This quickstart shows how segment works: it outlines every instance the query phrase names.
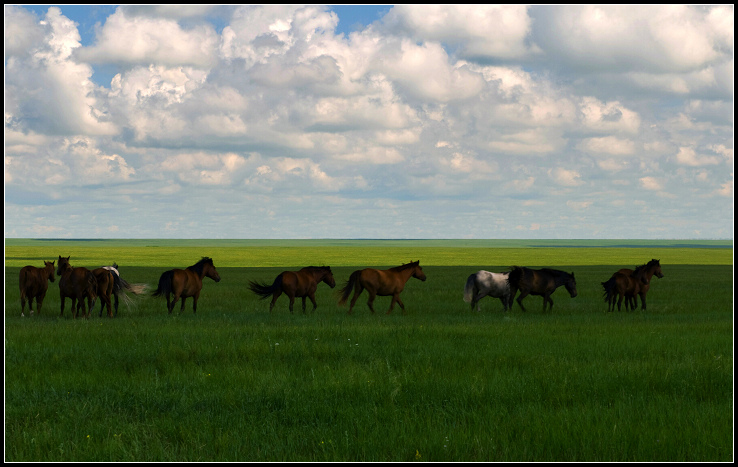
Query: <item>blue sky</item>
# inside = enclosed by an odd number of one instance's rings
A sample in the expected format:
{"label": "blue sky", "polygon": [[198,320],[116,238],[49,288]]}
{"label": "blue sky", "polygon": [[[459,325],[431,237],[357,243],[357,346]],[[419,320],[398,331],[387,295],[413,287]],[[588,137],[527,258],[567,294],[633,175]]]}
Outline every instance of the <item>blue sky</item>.
{"label": "blue sky", "polygon": [[596,6],[454,5],[82,6],[5,6],[5,237],[90,238],[733,238],[733,6]]}

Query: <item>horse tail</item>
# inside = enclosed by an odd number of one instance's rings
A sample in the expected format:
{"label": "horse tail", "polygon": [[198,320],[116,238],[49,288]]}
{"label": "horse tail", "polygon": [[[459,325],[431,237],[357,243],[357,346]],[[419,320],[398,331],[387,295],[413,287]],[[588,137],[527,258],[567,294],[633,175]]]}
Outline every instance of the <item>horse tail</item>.
{"label": "horse tail", "polygon": [[348,299],[358,280],[361,271],[359,270],[352,273],[349,279],[341,290],[339,291],[340,297],[338,304],[340,305],[344,305]]}
{"label": "horse tail", "polygon": [[270,296],[274,294],[275,291],[281,290],[283,277],[280,273],[271,285],[267,285],[267,283],[258,283],[254,281],[249,281],[249,289],[253,292],[261,298],[259,299],[265,299]]}
{"label": "horse tail", "polygon": [[157,290],[153,292],[153,296],[157,297],[168,294],[172,293],[172,283],[174,273],[172,269],[163,273],[160,277],[158,284]]}
{"label": "horse tail", "polygon": [[610,303],[611,299],[614,295],[616,291],[615,290],[616,282],[614,276],[607,281],[601,283],[604,289],[603,297],[606,303]]}
{"label": "horse tail", "polygon": [[475,280],[476,274],[473,274],[468,277],[464,289],[464,296],[463,298],[466,303],[471,303],[473,294],[474,294]]}

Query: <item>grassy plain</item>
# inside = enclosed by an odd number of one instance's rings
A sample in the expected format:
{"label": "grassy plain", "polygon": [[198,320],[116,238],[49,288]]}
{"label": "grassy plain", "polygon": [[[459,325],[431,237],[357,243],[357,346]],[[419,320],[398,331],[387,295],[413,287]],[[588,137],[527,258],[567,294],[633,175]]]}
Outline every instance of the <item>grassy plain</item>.
{"label": "grassy plain", "polygon": [[[722,244],[652,244],[636,241],[611,245],[501,242],[454,242],[256,241],[160,241],[54,242],[6,241],[5,310],[5,461],[733,461],[733,283],[732,249]],[[114,319],[95,317],[86,321],[59,317],[58,287],[52,283],[41,316],[21,318],[16,276],[21,266],[57,258],[72,255],[71,264],[90,267],[119,262],[124,279],[154,285],[163,270],[191,265],[204,255],[212,256],[223,280],[219,283],[206,280],[196,316],[189,302],[184,313],[166,314],[164,301],[144,296]],[[402,295],[408,312],[371,315],[361,297],[352,316],[336,304],[335,291],[322,284],[318,291],[318,310],[290,315],[283,296],[273,312],[244,287],[248,280],[270,281],[282,270],[322,264],[332,265],[339,288],[353,270],[369,266],[393,266],[419,258],[429,279],[424,283],[411,279]],[[580,295],[572,300],[562,289],[554,294],[554,312],[540,313],[541,297],[526,298],[527,312],[503,312],[499,300],[483,299],[481,313],[471,312],[461,297],[465,278],[478,269],[503,270],[512,264],[558,267],[575,272]],[[606,313],[600,285],[617,268],[642,264],[652,258],[660,258],[665,277],[652,283],[647,311]],[[377,310],[387,309],[390,299],[377,298]]]}

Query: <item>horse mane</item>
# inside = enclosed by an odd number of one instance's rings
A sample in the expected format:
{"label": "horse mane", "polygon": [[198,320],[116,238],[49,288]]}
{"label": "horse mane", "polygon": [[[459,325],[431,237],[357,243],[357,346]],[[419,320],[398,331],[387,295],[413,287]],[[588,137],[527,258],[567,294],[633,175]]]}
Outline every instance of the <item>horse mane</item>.
{"label": "horse mane", "polygon": [[555,269],[547,268],[542,268],[541,271],[544,271],[550,274],[558,277],[561,276],[571,276],[571,274],[564,271]]}
{"label": "horse mane", "polygon": [[417,266],[419,263],[419,259],[418,261],[412,262],[399,266],[392,268],[391,269],[391,270],[396,271],[401,271]]}
{"label": "horse mane", "polygon": [[658,263],[660,261],[656,259],[652,259],[647,263],[643,265],[639,266],[636,267],[632,275],[635,275],[645,269]]}
{"label": "horse mane", "polygon": [[186,268],[187,270],[191,270],[199,275],[201,275],[204,268],[205,264],[208,264],[213,265],[213,261],[211,258],[207,257],[203,257],[202,259],[195,264]]}

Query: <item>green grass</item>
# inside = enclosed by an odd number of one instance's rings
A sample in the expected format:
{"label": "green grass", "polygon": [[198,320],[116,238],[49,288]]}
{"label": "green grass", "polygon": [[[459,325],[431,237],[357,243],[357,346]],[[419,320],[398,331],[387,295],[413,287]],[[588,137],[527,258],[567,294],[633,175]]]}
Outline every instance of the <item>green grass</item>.
{"label": "green grass", "polygon": [[[461,296],[466,276],[479,269],[503,270],[509,263],[489,261],[488,266],[454,266],[453,247],[428,245],[420,259],[428,278],[426,283],[411,279],[402,295],[408,312],[385,315],[390,298],[377,298],[377,315],[370,314],[362,295],[351,317],[336,302],[335,292],[355,269],[367,266],[371,257],[392,267],[406,259],[386,260],[396,250],[364,251],[358,245],[335,245],[333,266],[338,288],[318,287],[318,311],[290,314],[283,296],[273,312],[244,287],[249,279],[269,281],[294,259],[310,255],[317,245],[284,247],[259,266],[253,251],[265,245],[224,247],[221,257],[190,245],[173,259],[155,256],[157,264],[136,265],[117,259],[130,254],[128,247],[79,247],[80,265],[94,266],[117,261],[128,281],[154,284],[163,270],[194,263],[203,253],[213,257],[223,280],[218,284],[206,279],[196,316],[189,301],[185,313],[166,314],[164,301],[145,296],[115,319],[93,317],[90,321],[59,317],[58,284],[51,284],[42,315],[20,318],[16,275],[21,266],[68,252],[17,250],[10,266],[6,247],[5,358],[5,461],[733,461],[732,250],[707,265],[662,261],[664,279],[654,279],[648,298],[648,311],[606,313],[600,283],[620,266],[635,266],[660,255],[639,247],[640,257],[603,266],[596,262],[597,254],[618,248],[548,248],[546,257],[530,247],[496,249],[483,260],[512,249],[524,265],[553,266],[573,262],[570,252],[584,250],[583,263],[566,266],[577,275],[579,295],[573,299],[562,289],[554,293],[554,312],[541,314],[541,297],[527,297],[528,312],[503,312],[499,299],[482,299],[482,313],[471,312]],[[248,260],[253,267],[225,266]]]}

